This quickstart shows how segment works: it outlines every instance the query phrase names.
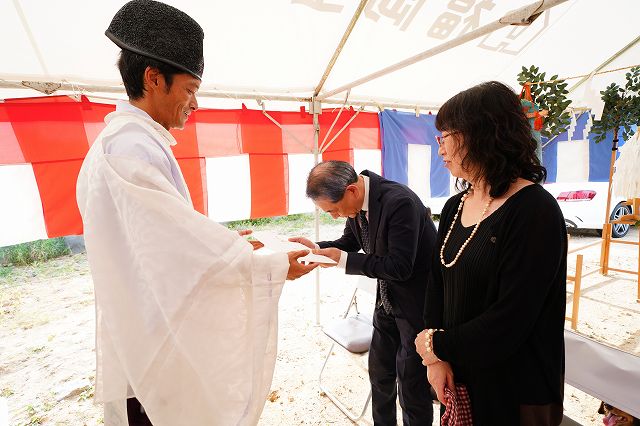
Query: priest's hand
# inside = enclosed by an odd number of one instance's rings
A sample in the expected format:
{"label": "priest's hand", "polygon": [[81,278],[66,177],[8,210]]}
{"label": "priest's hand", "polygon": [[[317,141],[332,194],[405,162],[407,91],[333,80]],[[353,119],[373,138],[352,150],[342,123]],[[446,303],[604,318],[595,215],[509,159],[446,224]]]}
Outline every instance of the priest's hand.
{"label": "priest's hand", "polygon": [[444,391],[445,387],[451,390],[455,393],[455,387],[453,371],[449,363],[444,361],[440,361],[429,365],[427,369],[427,379],[435,391],[438,399],[445,406],[445,396]]}
{"label": "priest's hand", "polygon": [[[255,240],[247,240],[253,247],[254,251],[263,247],[264,247],[264,244],[259,241]],[[245,236],[251,234],[253,230],[247,229],[245,230],[238,230],[238,234],[241,236]]]}
{"label": "priest's hand", "polygon": [[264,247],[264,244],[257,240],[248,240],[248,241],[252,246],[254,251]]}
{"label": "priest's hand", "polygon": [[308,273],[314,269],[320,264],[317,263],[310,263],[306,265],[303,264],[298,261],[298,258],[302,257],[310,253],[306,250],[299,250],[301,251],[288,252],[289,263],[289,267],[287,275],[287,280],[294,280]]}
{"label": "priest's hand", "polygon": [[331,248],[317,249],[311,251],[315,254],[322,255],[328,257],[336,262],[336,264],[321,264],[321,266],[326,267],[336,266],[336,265],[340,260],[341,254],[341,250],[333,247],[329,247]]}
{"label": "priest's hand", "polygon": [[304,245],[309,248],[314,249],[316,248],[316,245],[311,241],[303,237],[292,237],[292,238],[287,239],[292,242],[296,242]]}

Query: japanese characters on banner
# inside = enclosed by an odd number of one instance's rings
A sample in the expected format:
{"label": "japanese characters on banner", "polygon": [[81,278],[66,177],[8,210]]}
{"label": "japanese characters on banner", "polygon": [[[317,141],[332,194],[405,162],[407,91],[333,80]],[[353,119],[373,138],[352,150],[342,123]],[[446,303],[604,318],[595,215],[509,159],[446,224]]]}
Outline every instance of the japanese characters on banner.
{"label": "japanese characters on banner", "polygon": [[[415,19],[421,11],[426,12],[430,8],[424,7],[426,0],[370,0],[365,7],[363,17],[380,25],[391,25],[396,27],[401,31],[405,31],[411,27],[414,31],[416,26],[423,25],[418,30],[427,38],[445,41],[454,39],[480,28],[483,14],[493,10],[496,5],[495,0],[449,0],[440,14],[434,14],[422,20]],[[540,34],[550,25],[550,13],[545,13],[542,19],[537,20],[529,26],[515,26],[506,33],[498,32],[487,35],[476,42],[480,48],[508,55],[517,55],[522,51]],[[291,0],[291,4],[301,4],[321,12],[338,14],[342,12],[348,0]]]}

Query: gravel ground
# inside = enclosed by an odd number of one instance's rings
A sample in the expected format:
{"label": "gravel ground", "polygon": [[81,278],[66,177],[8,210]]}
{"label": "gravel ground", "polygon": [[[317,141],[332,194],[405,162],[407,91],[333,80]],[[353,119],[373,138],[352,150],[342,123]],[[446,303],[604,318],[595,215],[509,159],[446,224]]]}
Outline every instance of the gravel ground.
{"label": "gravel ground", "polygon": [[[3,405],[8,407],[9,425],[102,425],[102,406],[94,404],[92,398],[95,369],[93,288],[85,254],[76,254],[33,266],[13,269],[10,273],[0,274],[0,426],[2,422]],[[279,355],[270,397],[266,402],[260,425],[346,425],[351,424],[318,388],[318,376],[330,344],[316,322],[315,273],[306,277],[286,284],[280,303]],[[640,356],[640,304],[636,303],[636,283],[633,276],[616,273],[606,276],[594,273],[583,280],[578,332]],[[327,368],[326,385],[330,387],[355,410],[367,397],[366,356],[346,356],[342,350],[334,348]],[[355,279],[332,268],[321,271],[320,304],[321,322],[339,317],[346,307]],[[564,410],[574,419],[584,425],[601,425],[603,417],[596,413],[600,401],[567,385]],[[638,268],[637,247],[616,245],[612,254],[612,261],[625,270]],[[586,273],[598,266],[599,246],[584,250]],[[343,224],[322,225],[321,234],[324,239],[341,235]],[[312,235],[312,228],[308,225],[297,229],[280,228],[275,230],[290,235]],[[581,246],[597,240],[595,236],[572,236],[571,247]],[[360,306],[365,312],[371,309],[371,302],[364,297]],[[638,230],[634,228],[626,239],[638,242]],[[370,410],[359,424],[371,425]],[[72,393],[64,397],[65,387],[70,387]],[[570,255],[569,264],[575,264],[575,255]],[[572,296],[570,291],[567,299],[569,309]]]}

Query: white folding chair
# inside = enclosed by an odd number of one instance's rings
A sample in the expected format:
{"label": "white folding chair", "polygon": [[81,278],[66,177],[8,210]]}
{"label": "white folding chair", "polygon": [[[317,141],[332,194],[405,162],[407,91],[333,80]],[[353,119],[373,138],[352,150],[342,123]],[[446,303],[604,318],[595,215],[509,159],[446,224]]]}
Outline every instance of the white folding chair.
{"label": "white folding chair", "polygon": [[[322,382],[323,374],[336,344],[341,346],[352,354],[362,354],[368,352],[373,332],[372,317],[358,311],[358,296],[360,292],[368,293],[372,301],[375,301],[377,280],[366,277],[359,277],[347,309],[342,318],[330,322],[323,326],[323,332],[332,340],[332,344],[328,352],[319,376],[319,384],[321,391],[354,423],[363,417],[371,399],[371,389],[361,411],[357,412],[349,409],[343,401]],[[351,313],[353,307],[355,312]]]}

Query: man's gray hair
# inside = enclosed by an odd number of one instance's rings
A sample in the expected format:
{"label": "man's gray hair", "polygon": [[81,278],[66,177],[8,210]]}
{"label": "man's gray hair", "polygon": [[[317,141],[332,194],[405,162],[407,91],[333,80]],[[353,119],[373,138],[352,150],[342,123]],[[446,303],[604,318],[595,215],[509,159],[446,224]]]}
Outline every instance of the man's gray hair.
{"label": "man's gray hair", "polygon": [[306,195],[313,200],[322,199],[327,199],[333,203],[339,202],[343,197],[348,185],[358,182],[358,175],[349,163],[341,161],[332,160],[324,162],[318,164],[311,169],[307,180]]}

